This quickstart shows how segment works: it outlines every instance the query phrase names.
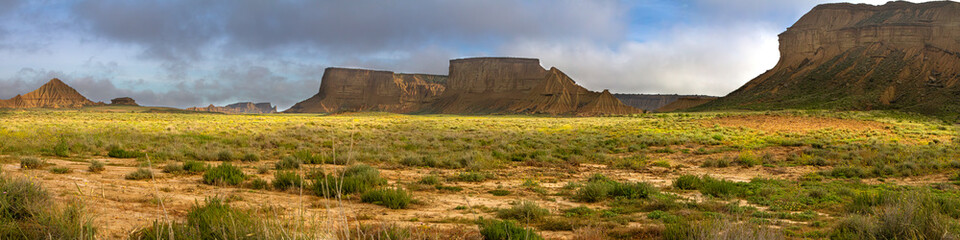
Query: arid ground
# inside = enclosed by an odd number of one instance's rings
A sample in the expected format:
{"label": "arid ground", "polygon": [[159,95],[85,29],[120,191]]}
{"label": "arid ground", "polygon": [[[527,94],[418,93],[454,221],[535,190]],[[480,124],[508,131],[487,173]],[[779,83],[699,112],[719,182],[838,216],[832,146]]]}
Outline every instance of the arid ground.
{"label": "arid ground", "polygon": [[[505,235],[514,230],[551,239],[634,239],[709,236],[787,238],[791,239],[841,237],[861,231],[850,224],[889,228],[890,221],[919,221],[911,231],[955,234],[960,211],[958,127],[918,115],[890,112],[849,112],[803,111],[647,114],[623,117],[567,118],[516,116],[489,116],[403,115],[372,113],[335,115],[239,115],[131,112],[141,108],[94,107],[81,110],[36,110],[0,112],[0,154],[3,178],[37,182],[53,199],[51,206],[79,205],[95,239],[147,238],[183,233],[165,230],[163,226],[186,225],[212,199],[227,204],[229,209],[253,217],[259,229],[244,229],[247,238],[323,238],[408,239],[435,238],[470,239],[489,238],[498,225]],[[918,212],[930,216],[928,220],[903,217]],[[91,169],[93,161],[103,165],[101,172]],[[243,173],[224,174],[231,165]],[[152,176],[134,174],[140,169],[151,172]],[[324,192],[333,188],[342,194]]]}

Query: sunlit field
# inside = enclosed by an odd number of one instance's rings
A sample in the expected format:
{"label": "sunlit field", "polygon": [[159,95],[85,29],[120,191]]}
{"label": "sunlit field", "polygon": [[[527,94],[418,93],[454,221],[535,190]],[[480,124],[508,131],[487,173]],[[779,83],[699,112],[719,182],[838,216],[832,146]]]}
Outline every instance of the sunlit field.
{"label": "sunlit field", "polygon": [[64,238],[69,239],[303,239],[326,238],[392,239],[684,239],[717,236],[733,239],[756,238],[938,238],[960,234],[960,137],[957,126],[919,115],[895,112],[797,111],[647,114],[621,117],[567,118],[524,116],[463,116],[368,113],[332,115],[231,115],[104,107],[65,111],[45,110],[0,111],[0,157],[3,161],[0,204],[0,239]]}

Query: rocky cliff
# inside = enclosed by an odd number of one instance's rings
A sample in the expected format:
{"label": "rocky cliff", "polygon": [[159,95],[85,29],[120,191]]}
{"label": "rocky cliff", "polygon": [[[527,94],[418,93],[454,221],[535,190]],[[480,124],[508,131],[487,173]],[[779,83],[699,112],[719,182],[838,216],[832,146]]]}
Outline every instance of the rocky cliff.
{"label": "rocky cliff", "polygon": [[86,106],[103,105],[102,103],[95,103],[86,98],[74,89],[55,77],[36,90],[22,95],[18,95],[11,99],[5,100],[0,100],[0,108],[78,108]]}
{"label": "rocky cliff", "polygon": [[[637,108],[647,111],[655,111],[679,100],[684,99],[690,100],[691,99],[716,99],[716,97],[701,95],[689,95],[667,94],[614,94],[612,95],[625,104]],[[688,104],[680,103],[679,105],[687,106]],[[672,107],[668,109],[681,110],[683,109],[675,109]],[[683,102],[689,102],[688,100]]]}
{"label": "rocky cliff", "polygon": [[387,71],[379,71],[359,69],[335,68],[327,68],[322,78],[319,93],[308,99],[296,104],[284,112],[293,113],[326,113],[344,111],[377,111],[407,113],[419,110],[425,104],[432,103],[444,90],[445,76],[421,74],[398,74]]}
{"label": "rocky cliff", "polygon": [[817,6],[779,36],[781,57],[776,66],[725,97],[704,105],[702,109],[736,108],[757,109],[800,108],[883,109],[898,109],[937,114],[960,113],[960,43],[960,3],[943,1],[922,3],[892,2],[879,6],[860,4],[828,4]]}
{"label": "rocky cliff", "polygon": [[196,107],[188,108],[185,110],[194,111],[217,112],[231,114],[262,114],[277,113],[277,109],[269,103],[259,103],[245,102],[241,102],[221,107],[212,105],[212,104],[206,107]]}
{"label": "rocky cliff", "polygon": [[717,99],[717,97],[703,96],[683,96],[674,101],[655,110],[655,112],[667,112],[678,111],[693,108],[707,103]]}
{"label": "rocky cliff", "polygon": [[488,114],[493,113],[508,113],[588,116],[639,113],[643,111],[623,104],[608,92],[600,93],[590,91],[578,85],[568,76],[556,68],[546,70],[540,64],[538,59],[506,58],[470,58],[450,60],[449,77],[444,76],[417,74],[396,74],[392,72],[356,69],[328,68],[324,73],[319,93],[284,112],[295,113],[325,113],[345,111],[381,111],[403,113]]}
{"label": "rocky cliff", "polygon": [[450,77],[447,90],[439,98],[436,103],[424,108],[429,112],[461,114],[466,113],[510,113],[589,116],[639,113],[643,111],[626,105],[615,98],[608,92],[600,93],[590,91],[575,83],[573,79],[555,67],[547,70],[542,67],[538,59],[512,58],[468,58],[451,60],[449,68]]}

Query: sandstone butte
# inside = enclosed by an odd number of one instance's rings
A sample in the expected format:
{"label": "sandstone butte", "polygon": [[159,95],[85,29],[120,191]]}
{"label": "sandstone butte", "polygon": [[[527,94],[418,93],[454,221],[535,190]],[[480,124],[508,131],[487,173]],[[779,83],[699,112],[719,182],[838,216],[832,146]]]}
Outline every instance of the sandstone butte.
{"label": "sandstone butte", "polygon": [[381,111],[401,113],[487,114],[497,113],[512,114],[536,114],[590,116],[641,113],[642,110],[625,105],[608,92],[592,92],[578,85],[568,76],[556,68],[544,69],[538,59],[510,58],[469,58],[450,60],[449,76],[418,74],[399,74],[391,72],[357,69],[327,68],[323,76],[319,93],[285,111],[289,113],[326,113],[346,111]]}
{"label": "sandstone butte", "polygon": [[207,107],[193,107],[185,109],[189,111],[194,111],[217,112],[231,114],[262,114],[277,113],[276,106],[273,106],[269,103],[261,103],[243,102],[232,104],[223,107],[211,105]]}
{"label": "sandstone butte", "polygon": [[67,85],[57,78],[54,78],[36,90],[22,95],[18,95],[8,100],[0,100],[0,108],[80,108],[86,106],[104,105],[101,103],[97,103],[89,100],[71,87]]}
{"label": "sandstone butte", "polygon": [[682,110],[698,106],[718,98],[713,96],[699,95],[658,94],[622,94],[614,94],[612,95],[625,104],[633,107],[647,111],[660,112],[665,112]]}
{"label": "sandstone butte", "polygon": [[139,106],[134,99],[133,99],[129,97],[120,97],[122,98],[117,98],[111,99],[111,101],[110,105],[114,105],[131,106]]}
{"label": "sandstone butte", "polygon": [[745,109],[814,108],[835,108],[855,110],[896,109],[934,114],[947,114],[960,112],[960,3],[944,1],[922,3],[892,2],[879,6],[863,4],[826,4],[817,6],[779,36],[781,58],[776,66],[724,97],[703,105],[697,109],[740,108]]}

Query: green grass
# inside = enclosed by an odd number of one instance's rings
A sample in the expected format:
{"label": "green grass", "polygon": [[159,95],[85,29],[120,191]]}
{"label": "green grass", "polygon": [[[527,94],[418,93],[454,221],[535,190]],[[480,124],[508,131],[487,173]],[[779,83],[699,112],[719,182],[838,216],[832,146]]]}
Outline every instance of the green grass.
{"label": "green grass", "polygon": [[321,196],[335,196],[359,193],[362,193],[380,186],[386,184],[386,180],[380,177],[380,173],[377,169],[367,165],[354,165],[347,168],[343,171],[323,176],[319,176],[312,179],[311,188],[316,195]]}
{"label": "green grass", "polygon": [[97,229],[93,226],[93,217],[86,213],[83,207],[79,202],[55,200],[51,198],[50,194],[40,185],[24,179],[14,179],[4,176],[0,176],[0,205],[0,239],[98,239],[96,235]]}
{"label": "green grass", "polygon": [[202,205],[195,205],[187,215],[185,221],[172,221],[168,222],[156,221],[150,225],[135,231],[130,235],[128,239],[158,240],[171,239],[283,239],[300,238],[295,234],[291,233],[281,226],[269,222],[252,212],[236,209],[219,198],[210,198]]}
{"label": "green grass", "polygon": [[145,156],[145,154],[141,152],[135,151],[130,151],[119,148],[114,148],[109,150],[108,155],[109,157],[118,158],[137,158]]}
{"label": "green grass", "polygon": [[404,190],[399,188],[384,188],[367,191],[361,195],[361,202],[376,204],[392,209],[401,209],[408,208],[412,200],[411,195]]}
{"label": "green grass", "polygon": [[514,221],[508,220],[490,220],[480,219],[478,222],[481,236],[487,240],[542,240],[543,238],[533,230],[521,226]]}
{"label": "green grass", "polygon": [[231,185],[236,186],[241,184],[246,178],[246,176],[241,169],[228,163],[223,163],[218,166],[211,168],[204,173],[202,181],[203,183],[213,185]]}
{"label": "green grass", "polygon": [[50,169],[50,172],[54,174],[66,174],[74,172],[72,170],[72,169],[65,167],[55,167]]}
{"label": "green grass", "polygon": [[508,190],[502,189],[495,189],[487,192],[495,196],[506,196],[511,194],[512,192]]}
{"label": "green grass", "polygon": [[282,159],[276,163],[275,164],[275,169],[277,170],[298,169],[300,168],[301,164],[302,163],[300,159],[294,157],[288,156]]}
{"label": "green grass", "polygon": [[619,182],[611,180],[604,176],[599,174],[594,176],[576,190],[573,199],[582,202],[599,202],[608,199],[644,199],[659,192],[657,189],[649,184],[640,182],[633,183],[629,182]]}
{"label": "green grass", "polygon": [[274,173],[273,188],[280,191],[284,191],[291,188],[297,188],[302,186],[304,181],[300,175],[295,172],[289,171],[278,171]]}
{"label": "green grass", "polygon": [[540,207],[537,203],[529,201],[521,201],[516,203],[510,208],[502,209],[498,210],[496,215],[498,218],[516,220],[524,223],[541,221],[550,214],[549,210]]}

